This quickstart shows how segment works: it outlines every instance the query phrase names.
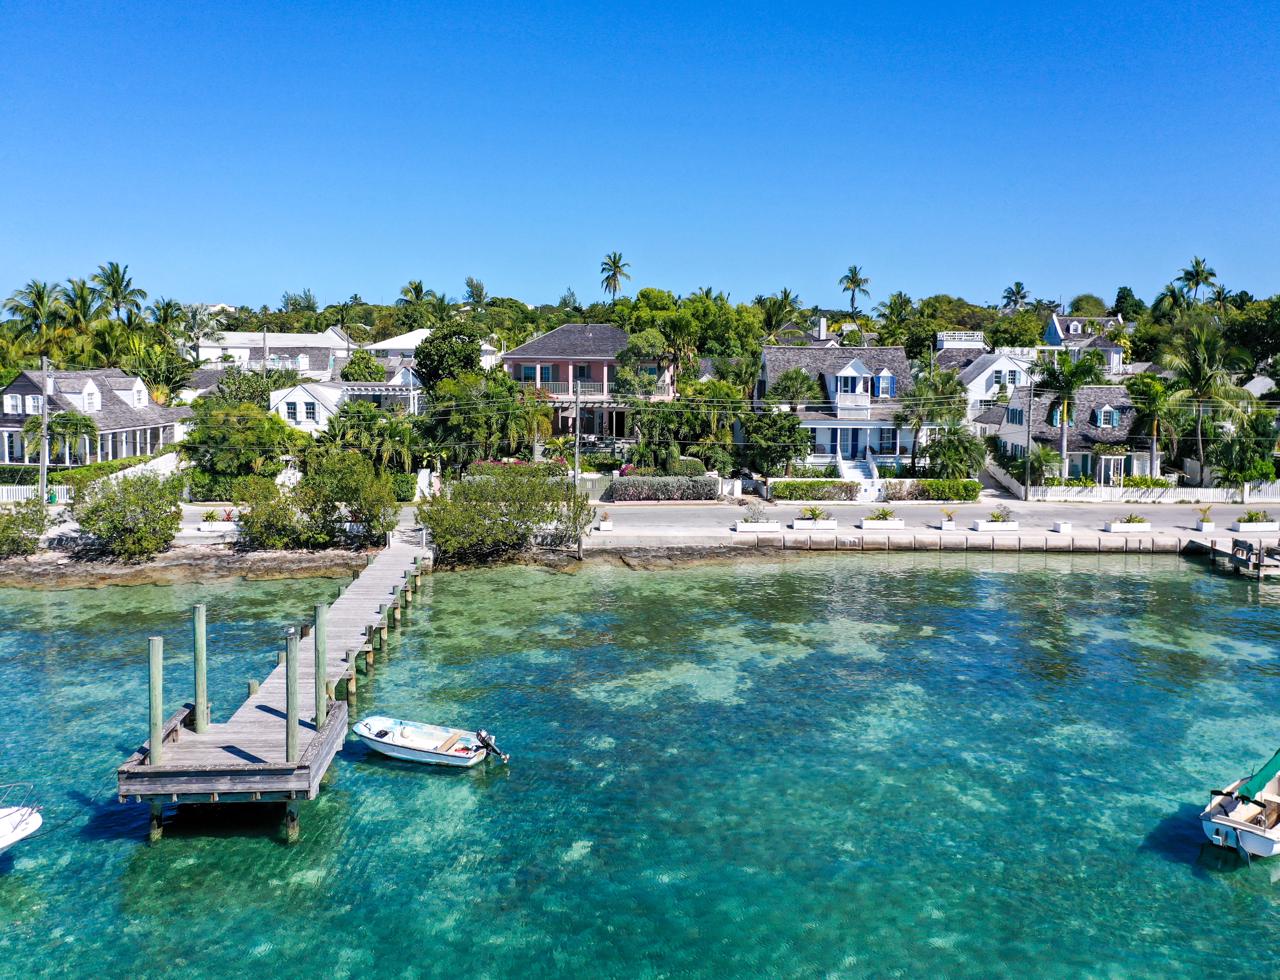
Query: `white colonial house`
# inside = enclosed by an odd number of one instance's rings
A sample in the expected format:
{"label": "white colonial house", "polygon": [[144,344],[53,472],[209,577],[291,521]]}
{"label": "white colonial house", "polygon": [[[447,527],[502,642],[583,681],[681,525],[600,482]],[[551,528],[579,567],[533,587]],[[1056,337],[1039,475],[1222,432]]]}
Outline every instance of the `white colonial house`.
{"label": "white colonial house", "polygon": [[200,342],[197,348],[197,356],[215,368],[234,364],[245,370],[276,369],[294,370],[306,377],[316,380],[328,380],[332,374],[335,358],[346,355],[357,346],[339,329],[332,327],[318,333],[290,333],[247,331],[226,331]]}
{"label": "white colonial house", "polygon": [[417,414],[423,388],[412,368],[402,364],[392,371],[387,380],[374,382],[309,381],[271,392],[269,409],[293,427],[310,434],[324,430],[330,420],[348,401],[367,401],[383,409]]}
{"label": "white colonial house", "polygon": [[972,420],[1008,396],[1010,392],[1020,384],[1026,384],[1037,355],[1037,348],[998,348],[993,351],[988,349],[984,334],[980,331],[946,331],[936,334],[936,348],[932,356],[937,367],[956,371],[968,392],[968,418]]}
{"label": "white colonial house", "polygon": [[[378,359],[396,359],[412,363],[417,346],[430,335],[431,330],[423,328],[363,346]],[[481,343],[481,368],[486,370],[501,364],[501,352],[487,341]]]}
{"label": "white colonial house", "polygon": [[[799,416],[802,426],[811,433],[812,447],[806,462],[812,465],[836,465],[843,479],[868,481],[877,479],[879,466],[904,463],[912,452],[912,429],[896,426],[894,416],[901,407],[900,399],[912,389],[911,369],[903,347],[850,347],[764,346],[757,395],[767,409],[770,389],[788,371],[799,369],[820,384],[824,399],[817,403],[785,406]],[[921,447],[926,441],[931,425],[921,431]]]}
{"label": "white colonial house", "polygon": [[41,416],[46,398],[50,419],[62,412],[76,412],[89,418],[97,428],[97,437],[82,437],[68,442],[51,455],[50,465],[68,466],[155,453],[181,439],[185,432],[184,421],[191,416],[190,408],[163,406],[151,399],[143,381],[116,368],[78,371],[49,370],[45,385],[40,371],[23,371],[0,394],[0,464],[20,464],[39,461],[39,442],[24,439],[23,430],[30,418]]}

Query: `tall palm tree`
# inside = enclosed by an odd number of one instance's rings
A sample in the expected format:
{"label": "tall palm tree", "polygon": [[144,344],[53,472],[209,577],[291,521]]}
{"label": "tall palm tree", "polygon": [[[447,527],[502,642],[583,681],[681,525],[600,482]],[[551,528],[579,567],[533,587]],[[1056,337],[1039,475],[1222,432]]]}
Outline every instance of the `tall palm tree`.
{"label": "tall palm tree", "polygon": [[879,318],[878,341],[882,346],[897,346],[905,341],[910,323],[914,318],[916,312],[910,297],[903,292],[899,291],[890,295],[888,299],[875,307],[875,311]]}
{"label": "tall palm tree", "polygon": [[422,302],[430,319],[437,324],[443,325],[453,319],[457,313],[456,307],[443,292],[437,293],[432,290],[428,290]]}
{"label": "tall palm tree", "polygon": [[792,320],[793,308],[780,297],[776,296],[762,297],[760,305],[764,315],[762,325],[763,335],[763,343],[770,345],[791,343],[803,339],[804,333]]}
{"label": "tall palm tree", "polygon": [[184,308],[181,303],[173,299],[159,297],[145,311],[161,337],[171,342],[176,336],[185,318]]}
{"label": "tall palm tree", "polygon": [[1234,295],[1231,290],[1219,283],[1211,284],[1209,296],[1211,304],[1216,308],[1220,316],[1225,317],[1232,308],[1232,302]]}
{"label": "tall palm tree", "polygon": [[398,462],[405,473],[411,472],[417,453],[418,434],[415,428],[408,419],[398,416],[391,416],[380,423],[374,430],[374,455],[381,468],[386,469],[393,463]]}
{"label": "tall palm tree", "polygon": [[194,358],[199,345],[206,342],[217,342],[221,340],[223,322],[221,316],[213,313],[206,304],[190,304],[182,307],[181,337],[184,344],[188,349],[188,356]]}
{"label": "tall palm tree", "polygon": [[1158,319],[1171,319],[1178,313],[1187,309],[1189,303],[1186,290],[1170,282],[1165,286],[1152,305],[1152,313]]}
{"label": "tall palm tree", "polygon": [[39,353],[31,335],[19,325],[0,325],[0,368],[9,369],[23,369],[35,367],[39,362]]}
{"label": "tall palm tree", "polygon": [[912,432],[911,471],[916,472],[920,433],[926,424],[964,421],[967,405],[967,390],[956,371],[929,369],[916,373],[911,391],[901,398],[901,406],[894,414],[894,426],[901,428],[909,428]]}
{"label": "tall palm tree", "polygon": [[426,297],[426,291],[421,280],[411,280],[400,289],[400,296],[396,301],[396,305],[402,306],[413,305],[422,302]]}
{"label": "tall palm tree", "polygon": [[98,322],[106,318],[106,310],[92,286],[84,279],[72,278],[59,290],[60,318],[78,333],[90,333]]}
{"label": "tall palm tree", "polygon": [[850,309],[852,314],[856,316],[858,312],[857,299],[859,294],[869,297],[869,292],[867,288],[870,282],[869,278],[863,272],[860,266],[854,264],[849,267],[847,271],[838,281],[842,291],[850,293]]}
{"label": "tall palm tree", "polygon": [[97,272],[90,279],[101,301],[112,308],[114,317],[119,321],[124,311],[139,311],[148,294],[143,290],[134,286],[132,278],[128,275],[128,266],[113,262],[109,262],[104,265],[100,265]]}
{"label": "tall palm tree", "polygon": [[1204,259],[1196,256],[1188,267],[1182,269],[1177,279],[1183,285],[1184,289],[1190,290],[1192,295],[1192,302],[1198,302],[1198,290],[1203,286],[1211,285],[1216,277],[1216,272],[1208,266]]}
{"label": "tall palm tree", "polygon": [[49,330],[60,318],[60,289],[57,285],[33,279],[12,294],[4,304],[5,310],[14,315],[28,332],[42,352],[47,352]]}
{"label": "tall palm tree", "polygon": [[1006,287],[1003,293],[1003,303],[1005,308],[1020,311],[1027,306],[1029,294],[1021,281],[1015,281],[1012,286]]}
{"label": "tall palm tree", "polygon": [[1205,451],[1203,433],[1204,420],[1207,414],[1216,414],[1231,420],[1242,419],[1246,413],[1244,408],[1254,399],[1251,394],[1235,383],[1235,376],[1251,367],[1251,359],[1245,351],[1229,344],[1220,330],[1210,324],[1193,324],[1173,338],[1162,360],[1163,366],[1175,373],[1169,402],[1176,408],[1191,404],[1195,412],[1197,456],[1200,466],[1200,482],[1204,485]]}
{"label": "tall palm tree", "polygon": [[[1090,350],[1081,355],[1079,359],[1074,361],[1066,351],[1059,352],[1056,358],[1038,360],[1033,368],[1037,388],[1050,397],[1048,408],[1051,413],[1056,409],[1059,417],[1059,453],[1061,457],[1061,476],[1063,480],[1069,479],[1069,459],[1067,451],[1068,430],[1079,390],[1086,386],[1102,384],[1104,380],[1101,355],[1096,351]],[[1027,412],[1032,411],[1035,407],[1028,405]]]}
{"label": "tall palm tree", "polygon": [[602,276],[601,286],[602,290],[610,294],[612,299],[616,301],[617,295],[621,288],[622,279],[631,280],[631,275],[625,271],[631,264],[624,261],[621,253],[615,251],[606,255],[602,261],[600,269]]}
{"label": "tall palm tree", "polygon": [[1159,476],[1159,449],[1161,441],[1176,440],[1184,414],[1172,398],[1172,393],[1162,379],[1153,374],[1141,374],[1128,379],[1125,385],[1137,409],[1134,431],[1145,431],[1149,438],[1149,468],[1151,476]]}

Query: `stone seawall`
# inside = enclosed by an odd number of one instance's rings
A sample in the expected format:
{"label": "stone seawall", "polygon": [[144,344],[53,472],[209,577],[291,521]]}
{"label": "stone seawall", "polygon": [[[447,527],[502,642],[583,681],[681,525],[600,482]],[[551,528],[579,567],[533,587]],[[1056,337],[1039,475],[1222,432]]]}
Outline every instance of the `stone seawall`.
{"label": "stone seawall", "polygon": [[[882,531],[746,533],[731,532],[676,534],[595,533],[584,540],[584,551],[614,552],[721,548],[847,551],[956,551],[1013,552],[1152,553],[1208,554],[1213,547],[1205,536],[1184,536],[1164,534],[1064,534],[1037,532],[973,533],[925,531]],[[1230,538],[1213,540],[1217,547],[1230,550]]]}

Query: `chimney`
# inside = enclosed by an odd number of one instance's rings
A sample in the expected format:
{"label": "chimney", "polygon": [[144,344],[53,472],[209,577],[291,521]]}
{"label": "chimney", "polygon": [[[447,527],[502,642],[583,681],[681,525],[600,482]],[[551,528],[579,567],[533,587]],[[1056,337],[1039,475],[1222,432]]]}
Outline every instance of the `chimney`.
{"label": "chimney", "polygon": [[825,341],[828,337],[828,322],[826,317],[820,317],[818,323],[818,340]]}

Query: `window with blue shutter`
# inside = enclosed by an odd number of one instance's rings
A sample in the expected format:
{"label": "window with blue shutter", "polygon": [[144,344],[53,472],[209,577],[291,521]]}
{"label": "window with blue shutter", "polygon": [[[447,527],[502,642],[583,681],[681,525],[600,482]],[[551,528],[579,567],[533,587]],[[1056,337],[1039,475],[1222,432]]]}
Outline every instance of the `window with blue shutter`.
{"label": "window with blue shutter", "polygon": [[896,396],[896,376],[889,376],[889,394],[891,398]]}
{"label": "window with blue shutter", "polygon": [[881,379],[879,376],[875,376],[871,379],[872,383],[872,393],[874,397],[880,397],[881,393]]}

